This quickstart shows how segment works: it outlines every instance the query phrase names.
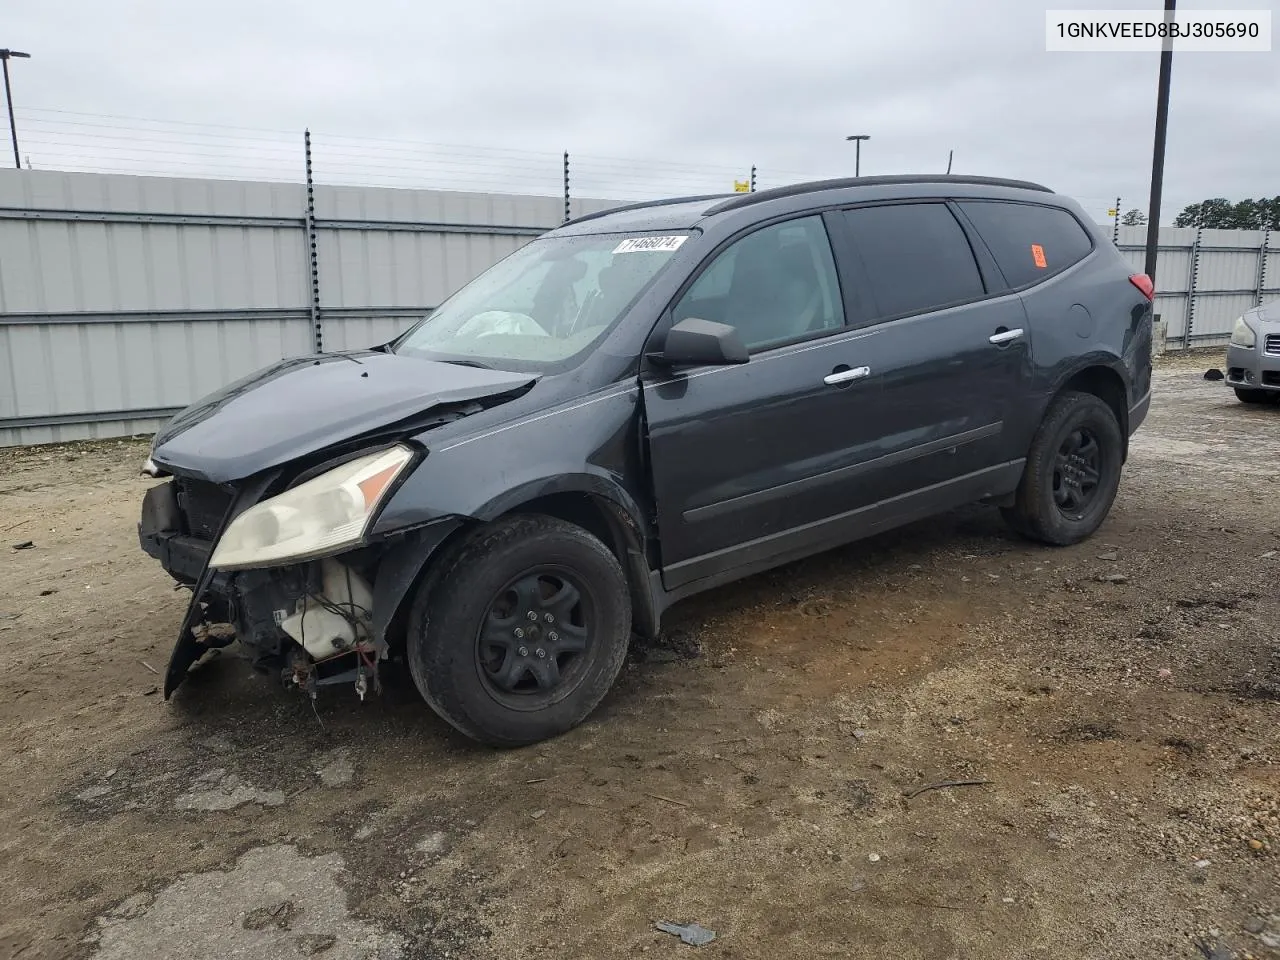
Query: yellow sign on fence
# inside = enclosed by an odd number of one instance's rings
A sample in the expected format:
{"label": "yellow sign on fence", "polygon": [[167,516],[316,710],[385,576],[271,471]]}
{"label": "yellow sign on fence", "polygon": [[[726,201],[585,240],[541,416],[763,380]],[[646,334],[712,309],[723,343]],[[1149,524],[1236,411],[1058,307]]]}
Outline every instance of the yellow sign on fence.
{"label": "yellow sign on fence", "polygon": [[735,179],[734,186],[734,192],[750,192],[750,181],[739,181]]}

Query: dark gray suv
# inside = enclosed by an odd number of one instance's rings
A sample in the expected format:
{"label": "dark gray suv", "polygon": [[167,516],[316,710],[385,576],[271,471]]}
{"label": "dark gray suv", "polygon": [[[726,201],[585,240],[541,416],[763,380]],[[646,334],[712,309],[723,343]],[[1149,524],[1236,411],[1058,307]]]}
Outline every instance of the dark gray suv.
{"label": "dark gray suv", "polygon": [[590,713],[615,681],[632,634],[655,636],[663,611],[682,597],[975,500],[996,505],[1019,533],[1049,544],[1069,544],[1093,534],[1112,506],[1129,440],[1150,405],[1151,281],[1131,270],[1075,203],[1033,183],[970,177],[882,177],[811,183],[754,193],[636,205],[578,219],[542,236],[482,274],[397,340],[372,350],[285,360],[183,410],[156,437],[145,471],[168,480],[147,492],[138,533],[143,547],[194,594],[166,675],[167,697],[209,647],[240,640],[260,665],[314,696],[318,687],[351,682],[363,698],[387,658],[403,658],[427,703],[463,733],[497,745],[527,744],[567,731]]}

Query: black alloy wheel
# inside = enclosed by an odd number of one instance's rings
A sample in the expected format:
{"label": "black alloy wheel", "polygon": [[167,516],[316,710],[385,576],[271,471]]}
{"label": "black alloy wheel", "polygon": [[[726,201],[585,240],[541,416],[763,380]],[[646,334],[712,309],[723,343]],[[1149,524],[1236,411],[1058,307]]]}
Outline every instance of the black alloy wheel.
{"label": "black alloy wheel", "polygon": [[1086,424],[1071,431],[1065,438],[1056,453],[1053,480],[1053,496],[1058,508],[1067,519],[1078,521],[1086,514],[1097,495],[1102,475],[1102,450],[1097,437]]}
{"label": "black alloy wheel", "polygon": [[407,630],[406,649],[413,680],[429,705],[459,731],[482,742],[508,747],[537,742],[565,733],[586,718],[600,703],[623,667],[632,626],[630,586],[618,558],[606,544],[584,528],[558,518],[530,513],[510,515],[475,527],[430,560],[431,570],[418,589]]}
{"label": "black alloy wheel", "polygon": [[1117,493],[1125,454],[1125,439],[1117,414],[1103,398],[1091,393],[1064,391],[1052,401],[1028,450],[1023,473],[1011,505],[1001,507],[1005,519],[1015,531],[1031,539],[1059,546],[1077,543],[1093,534],[1107,517]]}
{"label": "black alloy wheel", "polygon": [[545,568],[526,572],[507,585],[491,603],[477,634],[476,663],[489,690],[501,701],[517,709],[535,709],[577,684],[592,644],[591,602],[589,595],[568,571]]}

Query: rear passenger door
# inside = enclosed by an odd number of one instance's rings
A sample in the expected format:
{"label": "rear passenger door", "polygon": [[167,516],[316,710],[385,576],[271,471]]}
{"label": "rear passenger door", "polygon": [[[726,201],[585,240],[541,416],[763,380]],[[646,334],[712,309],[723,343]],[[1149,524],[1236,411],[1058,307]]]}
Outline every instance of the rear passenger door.
{"label": "rear passenger door", "polygon": [[[1098,324],[1128,326],[1127,297],[1116,297],[1117,284],[1126,294],[1131,289],[1126,276],[1115,271],[1074,270],[1095,249],[1091,237],[1072,214],[1062,208],[1021,202],[986,200],[964,200],[957,203],[960,217],[976,230],[981,245],[992,254],[1006,289],[1020,294],[1034,348],[1030,359],[1039,375],[1034,378],[1027,404],[1020,410],[1020,422],[1013,430],[1025,448],[1029,446],[1055,384],[1088,346]],[[1106,315],[1117,304],[1125,304],[1119,316]]]}
{"label": "rear passenger door", "polygon": [[1029,333],[1022,304],[1016,295],[998,293],[1004,286],[988,253],[961,223],[946,201],[915,201],[846,209],[840,215],[841,263],[860,275],[848,280],[866,290],[870,306],[852,363],[868,366],[880,394],[876,407],[884,467],[875,478],[876,498],[899,496],[930,487],[938,488],[940,508],[947,502],[947,484],[987,472],[1004,479],[1012,473],[998,466],[1025,456],[1006,428],[1012,410],[1025,399],[1029,384]]}

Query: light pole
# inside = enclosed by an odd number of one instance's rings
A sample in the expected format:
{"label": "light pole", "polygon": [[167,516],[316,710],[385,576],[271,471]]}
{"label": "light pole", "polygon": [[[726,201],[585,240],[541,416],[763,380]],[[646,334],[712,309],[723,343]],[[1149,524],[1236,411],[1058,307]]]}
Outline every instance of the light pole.
{"label": "light pole", "polygon": [[3,65],[4,83],[13,148],[15,162],[15,166],[20,169],[21,165],[17,138],[13,104],[10,88],[9,72],[8,63],[10,58],[30,58],[30,54],[5,48],[0,50],[0,61]]}
{"label": "light pole", "polygon": [[[1164,39],[1162,48],[1158,81],[1157,105],[1148,214],[1148,229],[1146,243],[1144,271],[1154,285],[1159,239],[1159,226],[1168,114],[1172,59],[1172,39]],[[1165,24],[1173,22],[1176,0],[1164,0]]]}
{"label": "light pole", "polygon": [[855,142],[855,177],[860,176],[860,150],[861,142],[870,139],[870,135],[851,135],[846,137],[846,140]]}

